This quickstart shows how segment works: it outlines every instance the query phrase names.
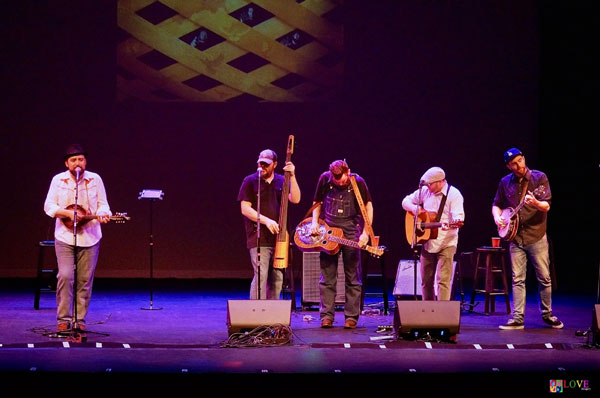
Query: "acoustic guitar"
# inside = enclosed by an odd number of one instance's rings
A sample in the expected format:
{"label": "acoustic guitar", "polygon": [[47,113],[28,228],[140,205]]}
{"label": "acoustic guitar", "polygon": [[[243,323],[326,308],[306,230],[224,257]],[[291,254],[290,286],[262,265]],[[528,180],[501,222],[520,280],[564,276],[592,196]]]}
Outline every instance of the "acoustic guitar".
{"label": "acoustic guitar", "polygon": [[[419,244],[426,241],[436,239],[438,235],[439,227],[443,230],[456,229],[461,227],[464,225],[464,221],[446,222],[436,222],[434,221],[437,215],[435,212],[423,212],[417,217],[415,234],[416,236],[415,244]],[[405,228],[407,241],[411,246],[413,243],[413,232],[415,225],[415,217],[413,213],[407,211],[405,219]]]}
{"label": "acoustic guitar", "polygon": [[[498,226],[498,234],[500,238],[506,241],[512,241],[516,235],[519,225],[520,220],[519,213],[520,209],[525,205],[524,196],[523,199],[515,208],[509,207],[501,211],[501,216],[506,222],[504,226]],[[546,186],[540,185],[532,192],[528,191],[531,195],[537,198],[545,193]]]}
{"label": "acoustic guitar", "polygon": [[[98,218],[98,215],[87,214],[87,211],[81,206],[77,206],[77,222],[78,227],[82,226],[90,221]],[[127,216],[127,212],[118,212],[111,216],[110,217],[110,221],[113,221],[117,223],[124,223],[130,220],[132,217]],[[70,218],[62,218],[61,220],[65,226],[73,231],[74,223]],[[74,204],[67,206],[66,210],[74,210]]]}
{"label": "acoustic guitar", "polygon": [[[279,219],[279,232],[276,239],[276,243],[274,251],[273,268],[283,269],[288,267],[289,255],[289,234],[287,228],[287,219],[291,173],[286,171],[284,174],[284,182],[282,192]],[[294,136],[289,134],[286,152],[286,164],[291,161],[291,156],[294,151]]]}
{"label": "acoustic guitar", "polygon": [[322,219],[319,219],[319,228],[318,233],[314,234],[311,232],[312,218],[310,217],[303,220],[296,228],[294,236],[294,241],[298,248],[303,251],[313,251],[316,249],[323,251],[331,255],[338,253],[341,245],[347,246],[367,251],[376,257],[382,256],[386,250],[386,246],[371,246],[367,245],[363,247],[359,246],[358,242],[345,238],[342,229],[328,226]]}

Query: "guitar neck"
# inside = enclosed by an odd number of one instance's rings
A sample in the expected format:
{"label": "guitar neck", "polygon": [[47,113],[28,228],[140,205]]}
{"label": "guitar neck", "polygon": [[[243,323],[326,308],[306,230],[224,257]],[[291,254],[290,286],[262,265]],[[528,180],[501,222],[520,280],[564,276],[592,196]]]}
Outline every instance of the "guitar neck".
{"label": "guitar neck", "polygon": [[[291,174],[288,170],[284,174],[284,181],[283,185],[280,209],[279,220],[279,231],[277,235],[277,242],[283,242],[287,241],[287,219],[290,185]],[[291,156],[293,152],[294,144],[294,135],[289,135],[288,140],[286,154],[286,159],[285,164],[291,161]]]}
{"label": "guitar neck", "polygon": [[287,219],[289,196],[289,189],[290,173],[285,171],[284,186],[282,192],[279,220],[279,232],[277,236],[277,241],[281,242],[286,240],[287,223]]}
{"label": "guitar neck", "polygon": [[421,228],[428,229],[439,228],[443,226],[444,224],[440,222],[421,222],[423,223],[419,223],[419,225]]}

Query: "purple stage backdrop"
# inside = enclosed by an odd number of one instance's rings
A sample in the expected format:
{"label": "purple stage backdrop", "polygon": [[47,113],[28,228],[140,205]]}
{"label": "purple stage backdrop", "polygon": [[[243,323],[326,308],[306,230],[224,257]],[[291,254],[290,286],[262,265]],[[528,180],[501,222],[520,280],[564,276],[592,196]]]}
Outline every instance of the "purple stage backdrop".
{"label": "purple stage backdrop", "polygon": [[345,10],[337,22],[343,23],[343,70],[338,94],[314,101],[279,102],[250,99],[226,102],[177,101],[167,102],[117,98],[117,45],[123,37],[117,23],[117,2],[59,1],[41,5],[29,0],[8,7],[2,37],[9,37],[1,71],[6,90],[1,119],[3,180],[0,277],[34,277],[37,258],[36,242],[52,237],[52,222],[41,209],[51,177],[64,169],[62,154],[67,144],[79,141],[89,152],[88,169],[103,176],[112,210],[127,212],[133,219],[127,224],[105,226],[97,277],[149,277],[150,202],[137,199],[141,189],[162,189],[166,196],[153,204],[154,276],[158,278],[248,278],[251,272],[237,195],[242,178],[256,169],[257,153],[268,147],[284,157],[288,134],[296,136],[296,149],[293,157],[302,194],[301,204],[290,206],[289,225],[295,227],[311,204],[317,178],[332,160],[346,158],[352,170],[365,178],[374,197],[374,231],[390,250],[386,261],[392,278],[399,260],[412,257],[404,235],[403,197],[416,189],[420,177],[430,166],[444,167],[449,183],[459,188],[465,197],[466,225],[461,231],[458,252],[489,244],[496,230],[489,210],[499,179],[509,172],[502,163],[502,153],[513,145],[523,149],[530,167],[548,172],[554,197],[549,223],[560,287],[594,288],[599,257],[576,248],[590,246],[595,228],[585,227],[574,242],[578,221],[573,218],[576,184],[598,184],[597,154],[585,140],[589,115],[591,92],[583,82],[592,74],[589,62],[582,54],[590,45],[591,22],[584,6],[573,8],[561,2],[552,6],[533,1],[471,1],[457,3],[446,1],[345,1]]}

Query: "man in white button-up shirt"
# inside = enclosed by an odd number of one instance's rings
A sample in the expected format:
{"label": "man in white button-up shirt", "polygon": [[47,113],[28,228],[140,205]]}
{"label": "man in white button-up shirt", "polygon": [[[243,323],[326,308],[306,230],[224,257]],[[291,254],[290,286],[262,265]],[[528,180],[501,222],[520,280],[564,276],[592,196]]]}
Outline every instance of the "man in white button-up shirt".
{"label": "man in white button-up shirt", "polygon": [[[44,210],[48,216],[56,218],[55,231],[55,248],[58,266],[57,285],[56,295],[58,332],[67,331],[70,327],[85,330],[85,320],[91,297],[93,280],[102,234],[100,224],[107,223],[112,215],[108,204],[104,185],[101,177],[97,174],[86,170],[87,162],[87,154],[79,144],[73,144],[67,148],[64,159],[67,170],[54,176],[51,182],[44,206]],[[72,311],[75,273],[75,255],[77,255],[76,268],[77,277],[76,288],[77,318]],[[75,217],[75,203],[77,203],[77,222],[74,229],[73,224]]]}
{"label": "man in white button-up shirt", "polygon": [[[424,300],[435,300],[436,296],[438,300],[450,300],[453,271],[453,258],[457,249],[458,237],[458,228],[439,228],[436,239],[427,240],[422,247],[420,259],[422,295]],[[447,183],[444,170],[438,167],[432,167],[422,176],[420,188],[403,199],[402,203],[403,209],[414,214],[421,214],[425,212],[437,214],[445,194],[446,199],[439,222],[445,225],[453,224],[461,226],[465,216],[463,205],[464,199],[459,190]],[[437,292],[434,292],[434,287],[437,282]]]}

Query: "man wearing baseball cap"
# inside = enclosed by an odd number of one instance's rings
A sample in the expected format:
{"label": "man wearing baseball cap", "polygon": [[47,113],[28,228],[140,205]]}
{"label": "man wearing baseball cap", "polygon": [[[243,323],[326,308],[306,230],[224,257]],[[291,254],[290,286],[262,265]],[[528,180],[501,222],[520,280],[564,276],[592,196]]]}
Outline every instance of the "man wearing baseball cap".
{"label": "man wearing baseball cap", "polygon": [[492,213],[495,222],[499,229],[505,229],[511,221],[503,216],[503,209],[515,208],[521,203],[525,203],[518,213],[518,223],[514,225],[517,231],[504,239],[510,241],[509,247],[512,270],[512,285],[513,305],[512,318],[505,324],[498,326],[504,330],[516,330],[524,328],[524,318],[526,295],[526,284],[527,264],[528,258],[534,267],[538,283],[540,309],[543,322],[553,328],[558,329],[562,328],[563,324],[557,317],[552,314],[552,284],[550,270],[548,243],[546,233],[547,214],[550,209],[551,193],[547,176],[541,171],[531,170],[527,167],[524,154],[517,148],[511,148],[504,153],[504,164],[512,172],[501,179],[493,202]]}
{"label": "man wearing baseball cap", "polygon": [[[281,292],[284,278],[283,269],[273,267],[273,258],[277,235],[279,231],[279,216],[285,176],[274,172],[277,166],[277,154],[272,150],[266,149],[260,152],[257,161],[257,171],[245,177],[241,185],[237,199],[240,203],[246,231],[246,245],[249,250],[251,261],[254,271],[254,276],[251,283],[250,294],[250,299],[279,299]],[[300,202],[301,195],[300,190],[295,174],[295,165],[291,162],[287,162],[282,171],[290,173],[290,179],[289,202],[296,204]],[[260,217],[260,242],[257,242],[257,221]],[[260,215],[257,211],[259,184],[260,186]],[[258,281],[260,278],[260,295]]]}

